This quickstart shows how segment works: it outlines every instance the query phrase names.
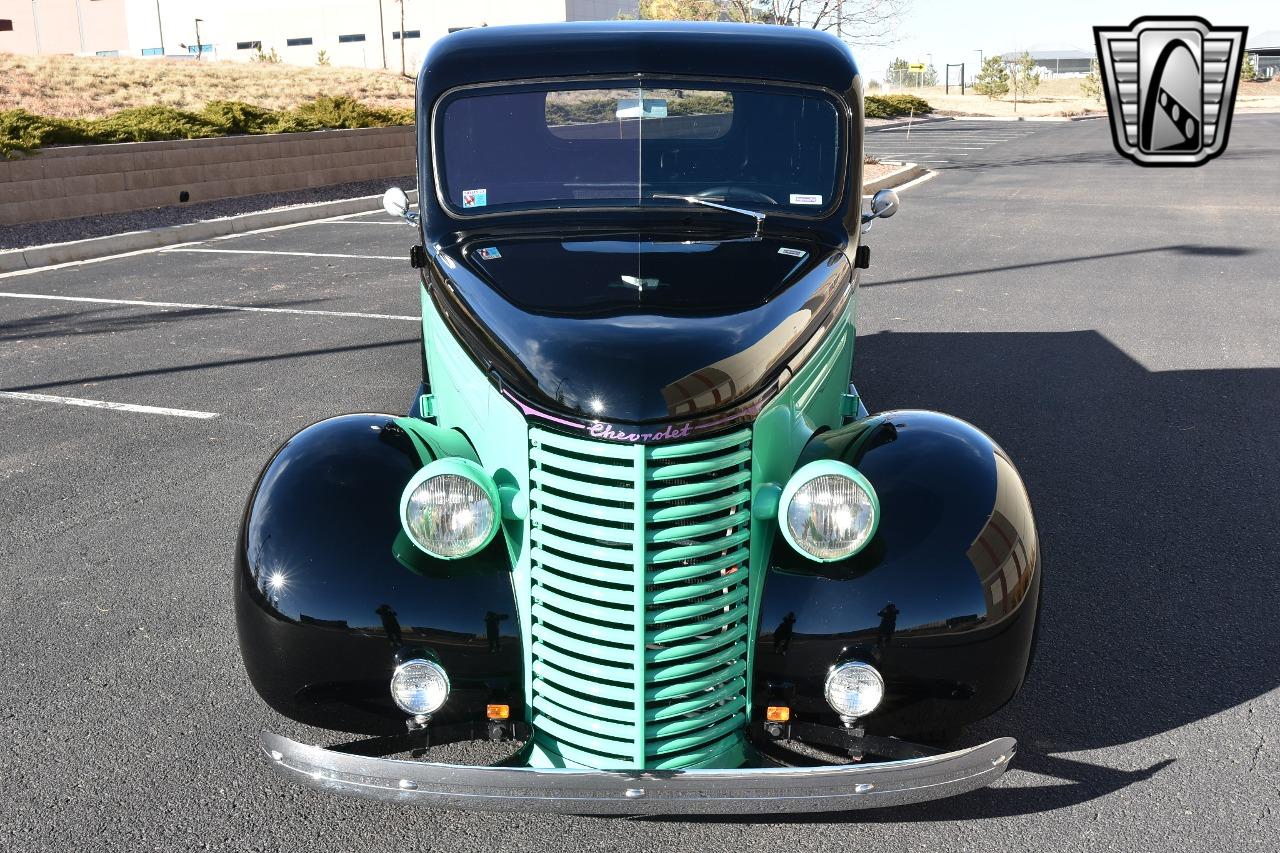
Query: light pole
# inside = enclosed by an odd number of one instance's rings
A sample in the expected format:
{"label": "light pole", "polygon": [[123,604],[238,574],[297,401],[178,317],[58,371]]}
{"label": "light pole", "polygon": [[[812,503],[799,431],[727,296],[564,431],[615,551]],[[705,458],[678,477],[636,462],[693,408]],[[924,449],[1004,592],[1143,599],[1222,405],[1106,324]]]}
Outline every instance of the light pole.
{"label": "light pole", "polygon": [[32,0],[32,5],[33,27],[36,46],[36,52],[38,56],[42,51],[38,0]]}
{"label": "light pole", "polygon": [[203,51],[200,33],[200,25],[203,19],[195,18],[196,50],[196,58],[198,62],[201,58],[201,55]]}
{"label": "light pole", "polygon": [[157,23],[159,35],[161,54],[162,58],[165,52],[163,32],[160,5],[160,0],[156,0],[156,5]]}
{"label": "light pole", "polygon": [[[977,49],[973,52],[977,52],[979,55],[979,59],[978,74],[982,73],[982,68],[984,60],[983,50]],[[977,75],[975,73],[975,81]]]}
{"label": "light pole", "polygon": [[[382,69],[387,70],[387,56],[385,30],[383,0],[378,0],[380,43],[381,47]],[[403,31],[400,38],[403,42]]]}

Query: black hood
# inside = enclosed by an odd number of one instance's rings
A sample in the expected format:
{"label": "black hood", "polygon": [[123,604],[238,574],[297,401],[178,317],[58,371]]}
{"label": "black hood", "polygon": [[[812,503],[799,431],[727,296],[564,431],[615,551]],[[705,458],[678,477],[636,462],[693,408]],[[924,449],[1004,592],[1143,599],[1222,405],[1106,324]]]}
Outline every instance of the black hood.
{"label": "black hood", "polygon": [[493,367],[506,387],[539,409],[586,419],[627,423],[669,422],[725,409],[755,397],[772,384],[785,363],[830,324],[832,311],[843,302],[851,272],[842,252],[800,239],[712,240],[630,234],[583,237],[487,238],[442,251],[439,270],[454,285],[443,298],[455,302],[455,330],[483,368]]}

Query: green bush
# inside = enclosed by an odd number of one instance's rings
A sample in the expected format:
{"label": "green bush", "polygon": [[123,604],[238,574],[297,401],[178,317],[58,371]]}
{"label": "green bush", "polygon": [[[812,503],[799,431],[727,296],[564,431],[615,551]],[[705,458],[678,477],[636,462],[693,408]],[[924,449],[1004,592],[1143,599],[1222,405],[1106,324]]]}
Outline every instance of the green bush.
{"label": "green bush", "polygon": [[127,109],[101,119],[65,119],[40,116],[21,110],[0,111],[0,155],[8,157],[49,145],[98,144],[108,143],[203,138],[234,135],[413,125],[415,113],[410,109],[368,107],[349,97],[331,97],[325,96],[284,111],[271,110],[236,101],[214,101],[197,113],[161,106]]}
{"label": "green bush", "polygon": [[885,95],[867,95],[864,101],[864,111],[866,116],[870,118],[889,118],[908,115],[912,113],[919,114],[931,112],[932,108],[927,101],[917,96],[908,94],[887,94]]}

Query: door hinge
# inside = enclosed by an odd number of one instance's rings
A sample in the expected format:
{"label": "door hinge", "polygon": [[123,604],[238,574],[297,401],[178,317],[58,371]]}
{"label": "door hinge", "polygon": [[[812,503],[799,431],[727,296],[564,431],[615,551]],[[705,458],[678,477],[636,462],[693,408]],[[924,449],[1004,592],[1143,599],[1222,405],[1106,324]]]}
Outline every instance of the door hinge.
{"label": "door hinge", "polygon": [[861,269],[865,269],[869,268],[870,262],[870,247],[866,245],[861,245],[856,249],[855,260],[855,267]]}
{"label": "door hinge", "polygon": [[409,258],[410,257],[411,266],[416,269],[421,269],[426,267],[426,255],[423,245],[415,245],[411,247]]}

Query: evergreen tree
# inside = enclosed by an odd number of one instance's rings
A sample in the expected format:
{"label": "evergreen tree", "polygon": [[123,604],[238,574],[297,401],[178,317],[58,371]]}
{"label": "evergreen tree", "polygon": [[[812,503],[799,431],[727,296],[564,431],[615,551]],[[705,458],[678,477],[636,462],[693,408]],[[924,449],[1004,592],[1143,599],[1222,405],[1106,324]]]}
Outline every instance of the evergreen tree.
{"label": "evergreen tree", "polygon": [[973,86],[975,91],[992,99],[1001,98],[1009,92],[1009,74],[1001,58],[996,55],[985,59]]}

